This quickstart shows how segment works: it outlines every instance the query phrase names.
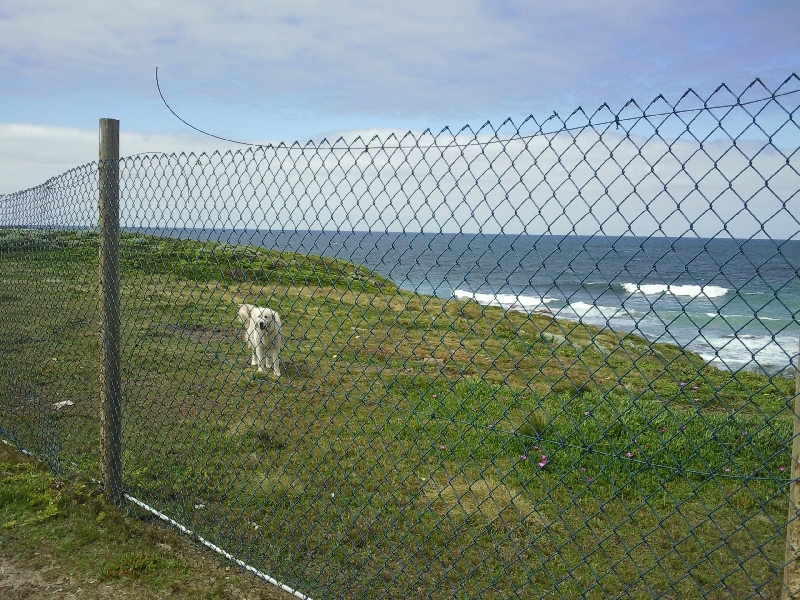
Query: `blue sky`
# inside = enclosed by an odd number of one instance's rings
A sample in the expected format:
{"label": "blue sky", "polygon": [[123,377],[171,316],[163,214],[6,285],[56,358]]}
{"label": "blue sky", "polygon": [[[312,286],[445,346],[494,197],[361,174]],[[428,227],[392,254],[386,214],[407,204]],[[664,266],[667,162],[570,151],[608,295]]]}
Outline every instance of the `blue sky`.
{"label": "blue sky", "polygon": [[699,0],[685,1],[443,1],[365,2],[279,1],[111,2],[96,0],[76,2],[4,0],[0,7],[0,193],[34,185],[64,169],[95,159],[97,120],[102,116],[121,119],[123,155],[150,150],[205,150],[227,146],[192,132],[169,113],[158,96],[153,73],[158,66],[162,89],[173,108],[188,121],[217,135],[248,141],[300,141],[352,131],[437,130],[535,116],[543,118],[555,111],[565,115],[580,105],[590,112],[604,102],[617,109],[632,97],[644,104],[661,94],[674,101],[689,87],[707,96],[722,82],[739,91],[757,76],[774,88],[793,72],[800,72],[800,1]]}

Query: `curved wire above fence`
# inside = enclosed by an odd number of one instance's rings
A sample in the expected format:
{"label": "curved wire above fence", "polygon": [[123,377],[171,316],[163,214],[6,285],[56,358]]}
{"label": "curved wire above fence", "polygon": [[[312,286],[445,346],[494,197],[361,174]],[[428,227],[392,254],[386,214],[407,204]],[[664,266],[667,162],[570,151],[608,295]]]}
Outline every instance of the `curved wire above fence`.
{"label": "curved wire above fence", "polygon": [[[781,593],[783,568],[797,566],[784,532],[797,530],[789,490],[799,476],[791,451],[799,416],[795,407],[800,305],[800,140],[798,78],[794,75],[773,91],[756,81],[739,95],[722,86],[706,99],[689,91],[679,99],[553,118],[380,139],[265,146],[208,154],[137,155],[120,159],[120,353],[122,361],[122,482],[124,494],[249,568],[313,598],[772,597]],[[90,163],[24,192],[0,197],[0,432],[64,473],[99,471],[97,164]]]}

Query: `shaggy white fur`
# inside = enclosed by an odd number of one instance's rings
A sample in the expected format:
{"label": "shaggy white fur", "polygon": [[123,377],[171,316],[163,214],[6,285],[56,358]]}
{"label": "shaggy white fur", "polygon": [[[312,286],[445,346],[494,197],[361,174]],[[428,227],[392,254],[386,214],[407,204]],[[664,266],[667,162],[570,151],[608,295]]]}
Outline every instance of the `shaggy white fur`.
{"label": "shaggy white fur", "polygon": [[280,376],[280,367],[279,354],[282,344],[281,320],[278,313],[269,308],[256,306],[248,304],[242,304],[238,311],[238,317],[245,327],[247,341],[252,351],[251,365],[258,366],[258,371],[263,373],[265,369],[272,368],[276,376]]}

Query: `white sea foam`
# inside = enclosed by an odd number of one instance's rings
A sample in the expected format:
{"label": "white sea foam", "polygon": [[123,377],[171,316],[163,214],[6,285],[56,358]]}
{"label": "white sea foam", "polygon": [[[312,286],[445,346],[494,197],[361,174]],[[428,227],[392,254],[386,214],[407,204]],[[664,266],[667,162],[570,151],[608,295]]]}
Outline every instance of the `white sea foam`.
{"label": "white sea foam", "polygon": [[573,313],[580,318],[600,318],[609,319],[619,317],[628,317],[628,312],[621,308],[615,307],[589,304],[580,301],[572,303],[558,311],[559,316],[564,312]]}
{"label": "white sea foam", "polygon": [[675,296],[696,297],[702,295],[708,298],[715,298],[723,296],[728,293],[728,289],[723,287],[711,285],[704,286],[694,285],[676,285],[623,283],[622,287],[630,294],[640,293],[646,295],[657,295],[670,294]]}
{"label": "white sea foam", "polygon": [[543,307],[548,303],[557,301],[558,299],[509,294],[492,294],[478,293],[461,290],[455,290],[452,295],[459,299],[473,299],[483,305],[496,306],[500,306],[506,309],[527,312],[532,312]]}
{"label": "white sea foam", "polygon": [[784,336],[774,339],[770,336],[757,336],[750,334],[744,334],[736,337],[728,336],[707,339],[707,344],[713,350],[713,354],[701,350],[699,353],[702,358],[712,363],[721,363],[728,368],[736,369],[755,364],[768,368],[775,367],[791,363],[792,347],[797,341],[791,336]]}

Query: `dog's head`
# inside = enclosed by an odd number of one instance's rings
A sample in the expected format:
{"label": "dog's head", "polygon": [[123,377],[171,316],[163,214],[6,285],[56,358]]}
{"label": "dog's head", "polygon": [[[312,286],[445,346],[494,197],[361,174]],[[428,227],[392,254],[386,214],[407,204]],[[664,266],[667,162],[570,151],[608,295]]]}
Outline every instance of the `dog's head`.
{"label": "dog's head", "polygon": [[272,313],[261,313],[255,320],[256,327],[263,332],[267,331],[274,322],[274,317]]}

